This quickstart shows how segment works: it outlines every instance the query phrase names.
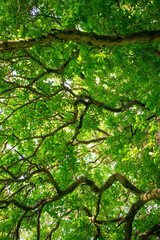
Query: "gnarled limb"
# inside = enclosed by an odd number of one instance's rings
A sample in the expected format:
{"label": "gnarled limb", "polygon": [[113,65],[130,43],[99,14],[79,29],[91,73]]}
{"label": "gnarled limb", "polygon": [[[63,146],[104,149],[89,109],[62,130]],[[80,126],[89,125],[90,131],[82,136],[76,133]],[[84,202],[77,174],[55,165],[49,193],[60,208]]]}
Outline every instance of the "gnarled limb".
{"label": "gnarled limb", "polygon": [[151,228],[145,232],[141,234],[140,235],[138,239],[139,240],[148,240],[152,238],[152,236],[155,236],[160,237],[160,223],[159,223],[155,225]]}
{"label": "gnarled limb", "polygon": [[[101,197],[102,196],[100,195],[112,186],[114,182],[118,181],[122,184],[124,188],[128,189],[131,192],[139,197],[139,200],[135,203],[133,204],[125,218],[119,218],[115,220],[111,220],[111,222],[115,222],[120,221],[125,222],[124,231],[125,229],[125,236],[124,240],[130,240],[132,235],[132,223],[136,214],[145,204],[145,203],[154,199],[160,200],[160,189],[152,190],[148,192],[145,192],[137,188],[124,176],[118,173],[114,174],[100,187],[97,186],[94,181],[86,177],[82,177],[79,179],[75,181],[68,187],[64,190],[60,191],[58,186],[57,192],[61,194],[56,195],[53,197],[46,197],[38,200],[37,202],[30,206],[27,206],[21,203],[14,199],[10,199],[2,200],[0,202],[0,208],[6,208],[8,205],[13,204],[19,208],[25,210],[25,212],[36,209],[47,204],[52,203],[75,191],[82,183],[88,185],[92,191],[99,194],[98,202],[97,203],[96,212],[94,216],[96,231],[95,239],[99,236],[100,232],[99,224],[106,222],[106,221],[97,220],[96,217],[98,216],[99,210],[99,205]],[[93,217],[92,213],[86,208],[83,207],[82,210],[84,210],[89,216]],[[57,183],[55,186],[55,182],[54,180],[53,184],[57,189]],[[50,175],[49,173],[49,176],[50,180],[53,180]]]}
{"label": "gnarled limb", "polygon": [[24,39],[16,40],[8,40],[0,41],[0,50],[2,53],[5,52],[17,51],[18,50],[30,48],[35,44],[33,43],[40,44],[44,45],[42,44],[52,43],[58,41],[72,41],[78,43],[84,43],[87,45],[96,47],[117,46],[126,44],[142,42],[146,43],[155,41],[160,40],[160,32],[159,30],[155,31],[147,31],[137,32],[120,36],[109,36],[99,35],[92,33],[83,32],[78,30],[61,30],[53,29],[52,32],[38,38],[39,39],[30,38],[23,40]]}

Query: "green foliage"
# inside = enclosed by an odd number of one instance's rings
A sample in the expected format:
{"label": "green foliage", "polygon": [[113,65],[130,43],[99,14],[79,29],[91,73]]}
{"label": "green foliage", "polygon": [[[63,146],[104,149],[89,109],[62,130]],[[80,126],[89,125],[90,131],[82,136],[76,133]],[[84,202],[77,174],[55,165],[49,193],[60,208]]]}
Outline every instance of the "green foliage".
{"label": "green foliage", "polygon": [[[108,1],[100,0],[66,1],[30,0],[26,1],[20,0],[1,0],[0,14],[1,28],[0,41],[13,40],[14,45],[22,43],[23,47],[4,51],[0,48],[0,176],[0,239],[88,239],[123,239],[126,234],[124,219],[137,201],[141,194],[135,193],[131,187],[126,187],[117,179],[102,192],[102,197],[93,187],[94,183],[100,188],[113,174],[118,173],[125,177],[137,188],[146,192],[155,189],[160,189],[160,107],[160,46],[159,41],[151,42],[139,42],[118,46],[104,47],[100,45],[96,47],[79,42],[56,40],[54,42],[46,37],[53,35],[60,30],[65,30],[72,34],[78,30],[82,33],[93,33],[98,42],[97,35],[106,36],[112,36],[116,39],[124,39],[124,35],[138,32],[159,30],[160,9],[158,0],[151,1],[143,0],[124,0]],[[156,225],[159,220],[159,199],[155,197],[153,201],[146,201],[133,220],[132,231],[132,237],[126,240],[134,239],[137,232],[142,233]],[[35,44],[28,48],[26,46],[31,37]],[[152,239],[158,239],[156,233]],[[88,179],[81,182],[81,177]],[[115,221],[111,221],[120,217],[123,218]],[[8,43],[4,42],[6,48]]]}

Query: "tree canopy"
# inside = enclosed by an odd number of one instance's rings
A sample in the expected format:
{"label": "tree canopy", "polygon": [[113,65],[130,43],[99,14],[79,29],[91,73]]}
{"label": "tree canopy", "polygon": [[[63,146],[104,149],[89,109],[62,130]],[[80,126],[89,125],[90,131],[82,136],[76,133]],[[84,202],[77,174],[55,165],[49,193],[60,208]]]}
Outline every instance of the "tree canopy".
{"label": "tree canopy", "polygon": [[135,239],[139,240],[160,239],[160,208],[159,204],[160,196],[160,154],[159,150],[160,142],[160,52],[160,9],[159,0],[116,0],[112,1],[96,0],[67,0],[26,0],[1,0],[0,14],[1,18],[0,49],[0,151],[0,239],[35,239],[39,240],[60,239],[92,240],[96,239],[123,240]]}

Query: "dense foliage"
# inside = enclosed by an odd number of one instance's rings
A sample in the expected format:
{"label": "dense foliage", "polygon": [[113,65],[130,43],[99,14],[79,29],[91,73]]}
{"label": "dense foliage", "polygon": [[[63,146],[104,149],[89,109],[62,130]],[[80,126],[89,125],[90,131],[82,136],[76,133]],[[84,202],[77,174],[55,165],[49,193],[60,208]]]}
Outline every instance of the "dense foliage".
{"label": "dense foliage", "polygon": [[65,0],[6,0],[1,0],[0,14],[1,18],[0,47],[0,145],[1,149],[0,158],[0,239],[65,239],[88,240],[95,239],[124,240],[137,239],[159,239],[160,233],[160,224],[159,220],[160,212],[159,202],[160,198],[160,154],[159,150],[160,140],[159,124],[160,120],[160,67],[160,9],[159,0],[118,0],[112,1],[98,0]]}

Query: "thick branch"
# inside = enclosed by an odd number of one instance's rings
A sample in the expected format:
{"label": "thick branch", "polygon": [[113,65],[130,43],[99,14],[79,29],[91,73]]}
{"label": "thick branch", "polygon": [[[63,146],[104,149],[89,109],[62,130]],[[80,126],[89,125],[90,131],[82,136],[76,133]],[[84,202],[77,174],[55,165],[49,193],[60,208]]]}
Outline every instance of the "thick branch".
{"label": "thick branch", "polygon": [[133,185],[126,177],[121,175],[122,174],[116,173],[111,176],[110,177],[99,189],[99,192],[102,192],[109,188],[115,181],[119,181],[123,186],[125,188],[131,190],[129,191],[135,194],[135,195],[140,196],[141,193],[143,195],[144,192],[141,190],[140,190]]}
{"label": "thick branch", "polygon": [[145,106],[146,105],[137,100],[133,100],[131,101],[119,108],[116,108],[109,106],[106,104],[102,102],[100,102],[90,97],[87,97],[92,101],[90,102],[98,107],[101,107],[106,110],[113,112],[122,112],[126,110],[135,105],[135,106],[139,106],[144,108]]}
{"label": "thick branch", "polygon": [[39,210],[37,214],[37,240],[40,240],[40,219],[42,211],[43,205]]}
{"label": "thick branch", "polygon": [[95,221],[97,217],[98,216],[100,208],[100,203],[102,194],[101,192],[98,196],[98,200],[96,206],[96,211],[94,217]]}
{"label": "thick branch", "polygon": [[15,51],[21,49],[25,49],[30,48],[32,47],[34,43],[39,44],[43,44],[56,42],[57,40],[62,41],[72,41],[78,43],[84,43],[88,45],[96,47],[103,46],[103,47],[110,46],[115,46],[133,43],[144,42],[146,43],[155,41],[160,40],[160,31],[147,31],[137,32],[120,36],[111,36],[97,35],[93,33],[82,32],[78,30],[61,30],[53,29],[52,32],[47,34],[47,35],[39,37],[38,39],[33,38],[29,38],[25,40],[19,39],[21,40],[8,40],[0,41],[0,51],[3,52],[8,52]]}
{"label": "thick branch", "polygon": [[131,240],[132,234],[132,224],[134,220],[135,216],[142,207],[144,206],[145,202],[144,202],[140,200],[137,201],[137,202],[132,205],[128,213],[125,218],[125,224],[124,226],[125,236],[124,240]]}
{"label": "thick branch", "polygon": [[16,240],[21,238],[18,237],[20,237],[19,234],[19,230],[23,219],[26,215],[28,211],[26,210],[21,216],[18,221],[15,232],[14,231],[14,236]]}
{"label": "thick branch", "polygon": [[50,181],[56,189],[57,193],[61,195],[62,192],[59,187],[57,183],[52,175],[49,170],[45,169],[45,171]]}
{"label": "thick branch", "polygon": [[138,239],[139,240],[146,240],[151,238],[149,237],[156,236],[160,236],[160,223],[159,223],[155,225],[151,228],[145,232],[140,235]]}
{"label": "thick branch", "polygon": [[132,224],[134,220],[135,216],[138,212],[145,204],[146,203],[154,199],[160,200],[160,189],[154,189],[152,190],[141,194],[140,197],[138,201],[132,205],[128,213],[125,218],[125,224],[124,228],[125,232],[125,236],[124,240],[131,240],[132,232]]}
{"label": "thick branch", "polygon": [[[32,210],[38,208],[39,206],[55,202],[56,201],[73,192],[83,183],[84,183],[90,187],[93,192],[98,193],[102,193],[110,187],[112,186],[115,181],[119,181],[125,188],[130,189],[128,190],[141,198],[134,204],[132,206],[130,210],[125,219],[126,223],[126,226],[128,223],[128,230],[131,226],[132,228],[132,223],[134,219],[134,217],[141,207],[147,202],[154,199],[160,199],[159,197],[160,189],[157,189],[156,192],[158,192],[158,195],[152,195],[145,200],[143,199],[143,195],[146,196],[146,193],[141,190],[137,188],[132,184],[131,184],[127,178],[118,173],[114,174],[100,187],[97,186],[94,181],[86,177],[82,177],[74,182],[67,188],[59,194],[54,196],[55,197],[46,197],[39,200],[34,204],[30,206],[26,206],[20,203],[16,200],[15,199],[7,200],[1,200],[0,203],[1,207],[0,208],[4,208],[11,204],[11,203],[17,206],[17,207],[26,211]],[[125,240],[129,239],[131,238],[125,238],[127,239]]]}

